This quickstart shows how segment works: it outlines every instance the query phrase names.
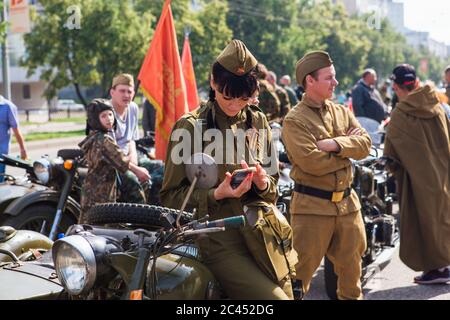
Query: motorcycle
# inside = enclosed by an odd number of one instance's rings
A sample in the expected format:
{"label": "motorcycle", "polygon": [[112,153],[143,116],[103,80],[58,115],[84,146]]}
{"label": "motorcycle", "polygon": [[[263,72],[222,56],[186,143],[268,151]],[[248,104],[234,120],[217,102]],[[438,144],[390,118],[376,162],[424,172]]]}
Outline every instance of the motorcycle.
{"label": "motorcycle", "polygon": [[[44,157],[32,163],[4,155],[0,156],[0,161],[6,165],[25,169],[26,173],[25,177],[14,177],[6,174],[6,182],[0,185],[0,225],[7,225],[19,230],[23,229],[36,231],[49,236],[53,241],[58,234],[64,233],[69,227],[77,222],[80,212],[81,187],[88,171],[83,160],[83,152],[79,149],[60,149],[55,160]],[[150,136],[136,141],[138,151],[146,154],[154,144],[154,140]],[[155,204],[159,198],[153,194],[149,199]],[[151,182],[144,184],[144,190],[150,190]]]}
{"label": "motorcycle", "polygon": [[[89,224],[81,225],[76,224],[69,228],[66,236],[55,241],[51,249],[40,255],[29,254],[21,259],[14,256],[13,247],[8,254],[12,261],[0,263],[0,286],[10,285],[18,289],[11,292],[7,290],[0,290],[0,299],[119,299],[139,300],[144,299],[217,299],[223,297],[222,290],[213,275],[200,261],[197,247],[192,243],[196,237],[206,233],[223,231],[227,228],[240,228],[246,220],[241,216],[208,222],[208,217],[195,221],[192,214],[185,211],[156,206],[124,203],[112,203],[95,206],[87,217]],[[217,178],[217,167],[214,162],[203,165],[193,163],[186,168],[192,184],[190,191],[196,187],[210,188]],[[26,235],[34,231],[24,231]],[[186,200],[190,197],[189,191]]]}
{"label": "motorcycle", "polygon": [[[2,155],[0,161],[7,165],[25,169],[26,175],[22,177],[14,177],[10,175],[6,175],[5,183],[0,184],[0,225],[5,225],[20,229],[33,230],[48,235],[50,234],[55,215],[59,212],[63,213],[53,231],[54,234],[62,233],[71,225],[77,221],[80,209],[79,203],[81,179],[81,173],[78,172],[76,160],[69,160],[65,161],[61,158],[53,159],[43,158],[37,161],[32,165],[26,161],[12,158],[6,155]],[[59,150],[58,156],[64,155],[72,150]]]}

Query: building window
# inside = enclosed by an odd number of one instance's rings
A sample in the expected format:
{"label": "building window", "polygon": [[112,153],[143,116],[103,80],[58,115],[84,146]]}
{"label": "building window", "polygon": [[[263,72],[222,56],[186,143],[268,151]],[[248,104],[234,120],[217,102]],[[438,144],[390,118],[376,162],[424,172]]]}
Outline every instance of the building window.
{"label": "building window", "polygon": [[23,87],[23,99],[27,100],[31,99],[31,89],[29,84],[24,84]]}

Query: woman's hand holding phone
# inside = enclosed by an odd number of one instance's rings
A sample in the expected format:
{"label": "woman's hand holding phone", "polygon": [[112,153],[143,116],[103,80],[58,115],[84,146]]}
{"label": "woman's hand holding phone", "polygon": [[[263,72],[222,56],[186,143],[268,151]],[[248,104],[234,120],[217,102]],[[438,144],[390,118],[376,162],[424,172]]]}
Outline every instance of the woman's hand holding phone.
{"label": "woman's hand holding phone", "polygon": [[268,185],[268,180],[266,172],[259,163],[254,167],[250,168],[246,162],[242,160],[241,164],[243,169],[235,170],[232,174],[226,171],[225,179],[216,189],[214,192],[214,198],[217,200],[228,198],[239,198],[248,191],[249,191],[251,187],[253,182],[259,190],[265,190]]}

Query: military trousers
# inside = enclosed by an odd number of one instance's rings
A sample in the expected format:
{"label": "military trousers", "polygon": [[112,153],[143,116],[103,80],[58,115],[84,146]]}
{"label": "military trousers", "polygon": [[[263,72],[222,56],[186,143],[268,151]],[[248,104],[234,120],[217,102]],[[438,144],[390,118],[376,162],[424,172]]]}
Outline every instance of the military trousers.
{"label": "military trousers", "polygon": [[129,170],[124,174],[120,174],[120,179],[118,186],[120,193],[118,202],[140,203],[142,204],[149,203],[159,205],[159,192],[162,185],[164,165],[162,161],[158,160],[151,160],[144,156],[138,158],[138,165],[147,169],[151,177],[152,186],[151,186],[150,190],[145,190],[137,177],[133,172]]}
{"label": "military trousers", "polygon": [[230,299],[245,300],[293,300],[293,294],[291,280],[288,276],[278,284],[269,279],[257,265],[250,253],[235,252],[237,253],[228,254],[225,259],[221,259],[212,263],[206,263],[207,266],[217,279]]}
{"label": "military trousers", "polygon": [[362,256],[366,249],[366,237],[364,224],[360,210],[352,213],[340,216],[329,216],[309,214],[297,214],[291,215],[291,225],[293,230],[294,248],[298,254],[299,262],[296,266],[296,278],[302,281],[304,294],[308,292],[313,275],[319,266],[325,254],[334,265],[334,269],[338,278],[337,289],[337,297],[342,300],[347,299],[363,299],[361,284]]}

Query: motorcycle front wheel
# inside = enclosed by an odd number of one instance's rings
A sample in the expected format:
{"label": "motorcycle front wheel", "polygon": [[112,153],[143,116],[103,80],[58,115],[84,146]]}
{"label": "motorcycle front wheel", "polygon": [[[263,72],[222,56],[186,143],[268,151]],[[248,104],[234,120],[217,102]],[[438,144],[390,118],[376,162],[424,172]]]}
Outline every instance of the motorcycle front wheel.
{"label": "motorcycle front wheel", "polygon": [[[27,207],[16,216],[4,215],[0,221],[0,225],[12,226],[17,230],[28,230],[40,232],[48,236],[56,213],[56,207],[46,204],[34,204]],[[63,213],[61,221],[57,229],[57,234],[66,232],[67,228],[77,222],[74,218]]]}

